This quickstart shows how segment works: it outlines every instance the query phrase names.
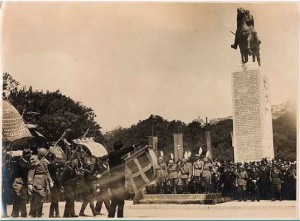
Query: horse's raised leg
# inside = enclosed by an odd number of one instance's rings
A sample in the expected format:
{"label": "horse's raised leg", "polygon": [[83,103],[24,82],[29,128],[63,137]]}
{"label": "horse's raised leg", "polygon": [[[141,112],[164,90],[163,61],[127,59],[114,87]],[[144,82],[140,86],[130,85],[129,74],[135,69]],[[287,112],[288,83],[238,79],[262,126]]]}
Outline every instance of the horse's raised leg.
{"label": "horse's raised leg", "polygon": [[254,63],[256,59],[254,58],[256,57],[255,54],[252,54],[252,59]]}

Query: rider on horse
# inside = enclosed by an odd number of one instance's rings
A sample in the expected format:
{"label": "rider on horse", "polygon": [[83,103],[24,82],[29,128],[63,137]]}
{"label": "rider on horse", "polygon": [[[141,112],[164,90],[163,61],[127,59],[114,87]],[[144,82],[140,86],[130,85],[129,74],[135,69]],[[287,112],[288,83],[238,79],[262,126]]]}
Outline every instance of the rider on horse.
{"label": "rider on horse", "polygon": [[231,48],[237,49],[237,46],[241,36],[245,36],[246,37],[248,42],[248,47],[250,53],[250,43],[252,36],[253,38],[253,40],[257,42],[258,46],[261,43],[254,28],[254,19],[249,10],[246,10],[242,8],[238,8],[237,11],[237,28],[235,36],[235,40],[233,45],[231,45]]}

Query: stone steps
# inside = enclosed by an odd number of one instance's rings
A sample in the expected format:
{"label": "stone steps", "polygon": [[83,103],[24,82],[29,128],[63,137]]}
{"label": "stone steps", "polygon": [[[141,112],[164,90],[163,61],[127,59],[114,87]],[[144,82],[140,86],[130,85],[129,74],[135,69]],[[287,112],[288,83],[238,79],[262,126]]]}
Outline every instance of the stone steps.
{"label": "stone steps", "polygon": [[135,203],[138,204],[197,204],[214,205],[220,203],[228,202],[232,199],[228,197],[222,197],[220,193],[210,193],[208,194],[143,194],[140,199]]}

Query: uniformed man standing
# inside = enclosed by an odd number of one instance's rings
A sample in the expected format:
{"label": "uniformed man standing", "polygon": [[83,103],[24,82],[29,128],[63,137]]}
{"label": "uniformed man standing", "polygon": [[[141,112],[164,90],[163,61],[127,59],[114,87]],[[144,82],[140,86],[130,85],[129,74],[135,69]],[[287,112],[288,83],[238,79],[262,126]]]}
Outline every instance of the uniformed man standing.
{"label": "uniformed man standing", "polygon": [[242,200],[246,201],[246,187],[248,176],[247,172],[245,171],[244,166],[240,166],[236,173],[237,181],[237,185],[239,197],[239,201],[243,201]]}
{"label": "uniformed man standing", "polygon": [[249,198],[252,200],[250,201],[255,201],[255,198],[258,201],[260,201],[260,194],[259,190],[260,174],[258,168],[254,165],[252,165],[251,170],[250,170],[248,175],[249,177],[248,184],[249,182],[249,189],[248,194],[249,192]]}
{"label": "uniformed man standing", "polygon": [[203,170],[201,174],[201,192],[204,193],[208,193],[209,189],[209,185],[211,184],[211,173],[209,169],[209,166],[206,164],[205,163]]}
{"label": "uniformed man standing", "polygon": [[67,162],[61,176],[61,182],[62,188],[65,194],[65,202],[66,200],[65,206],[64,213],[63,217],[78,217],[75,213],[75,192],[77,184],[78,161],[79,160],[75,159],[72,161]]}
{"label": "uniformed man standing", "polygon": [[275,201],[277,199],[281,201],[282,199],[281,193],[282,187],[281,183],[282,175],[281,171],[279,170],[277,165],[274,165],[272,170],[270,174],[270,178],[272,185],[272,201]]}
{"label": "uniformed man standing", "polygon": [[183,160],[183,164],[181,166],[179,170],[180,172],[180,177],[182,180],[184,187],[184,193],[187,193],[188,191],[188,185],[191,180],[192,174],[192,169],[193,171],[192,165],[188,160],[184,158]]}
{"label": "uniformed man standing", "polygon": [[19,216],[21,212],[21,217],[27,217],[26,203],[28,199],[28,194],[27,183],[28,173],[31,167],[30,160],[31,155],[31,151],[28,149],[24,149],[21,156],[18,158],[14,166],[14,170],[13,175],[14,173],[13,182],[13,188],[16,195],[14,200],[12,214],[13,217],[19,217]]}
{"label": "uniformed man standing", "polygon": [[32,201],[31,216],[34,217],[41,217],[42,213],[41,209],[43,205],[44,199],[46,195],[50,193],[50,188],[54,187],[53,186],[53,182],[47,167],[48,167],[49,161],[45,158],[48,152],[45,148],[39,148],[38,151],[38,156],[32,155],[30,161],[31,159],[31,163],[32,167],[28,174],[28,190],[31,192],[32,196]]}
{"label": "uniformed man standing", "polygon": [[196,160],[193,165],[193,176],[196,182],[197,188],[197,189],[196,193],[200,193],[201,191],[201,176],[203,169],[204,163],[201,159],[200,161],[200,155],[198,154],[195,155]]}
{"label": "uniformed man standing", "polygon": [[50,164],[48,165],[48,169],[51,177],[53,181],[53,188],[52,186],[51,191],[50,202],[51,200],[49,212],[49,217],[60,217],[59,212],[59,204],[61,192],[60,179],[59,171],[60,173],[60,167],[55,161],[55,155],[51,153],[49,153]]}
{"label": "uniformed man standing", "polygon": [[157,170],[157,182],[158,190],[159,194],[164,194],[165,183],[167,171],[167,166],[165,162],[163,161],[163,157],[159,157],[159,160]]}
{"label": "uniformed man standing", "polygon": [[95,210],[98,215],[101,215],[102,204],[104,203],[107,210],[109,212],[111,206],[108,188],[109,174],[109,170],[108,165],[98,158],[97,162],[96,187],[96,205]]}
{"label": "uniformed man standing", "polygon": [[124,202],[125,188],[125,168],[124,163],[122,157],[128,153],[134,150],[134,146],[124,147],[124,144],[121,142],[116,142],[113,146],[113,151],[108,154],[109,160],[110,175],[109,178],[109,188],[111,192],[111,205],[108,217],[111,218],[115,217],[115,213],[117,209],[117,217],[121,219],[124,215],[124,208],[125,200]]}
{"label": "uniformed man standing", "polygon": [[260,198],[263,200],[270,199],[270,171],[265,162],[262,162],[261,165],[260,176],[259,180]]}
{"label": "uniformed man standing", "polygon": [[172,194],[176,194],[176,186],[175,181],[178,177],[178,173],[177,166],[174,162],[173,160],[169,160],[169,163],[167,169],[167,174],[169,175],[167,175],[171,182],[172,190],[173,188]]}

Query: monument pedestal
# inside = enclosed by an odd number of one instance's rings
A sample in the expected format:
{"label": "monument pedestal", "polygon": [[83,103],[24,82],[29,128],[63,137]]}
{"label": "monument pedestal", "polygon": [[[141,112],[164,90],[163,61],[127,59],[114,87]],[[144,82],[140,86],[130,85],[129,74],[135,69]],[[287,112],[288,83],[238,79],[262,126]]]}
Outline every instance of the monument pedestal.
{"label": "monument pedestal", "polygon": [[271,110],[268,80],[266,76],[262,74],[261,68],[254,64],[244,64],[237,67],[235,71],[232,74],[232,89],[233,111],[233,124],[234,162],[241,162],[258,161],[264,158],[274,158],[272,122]]}

